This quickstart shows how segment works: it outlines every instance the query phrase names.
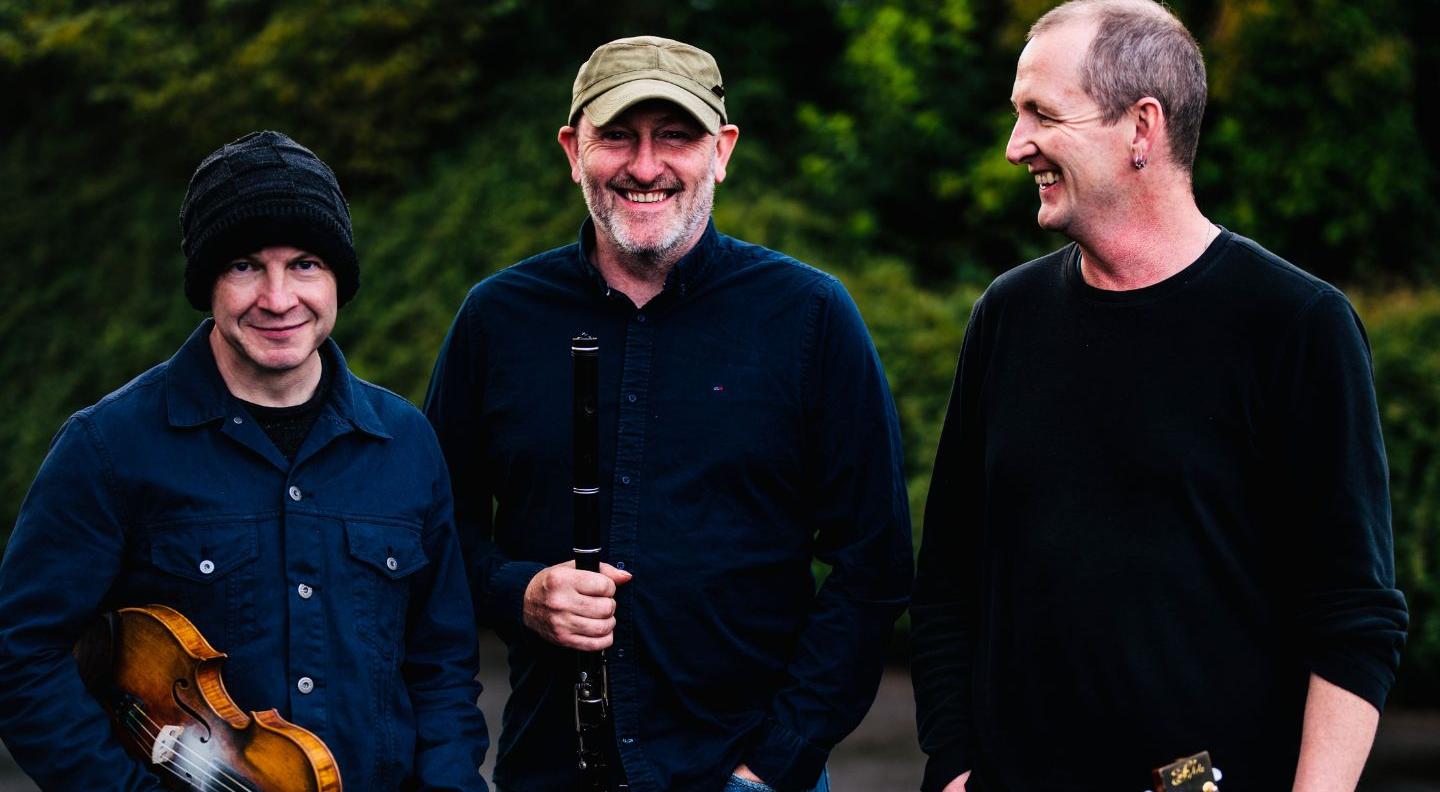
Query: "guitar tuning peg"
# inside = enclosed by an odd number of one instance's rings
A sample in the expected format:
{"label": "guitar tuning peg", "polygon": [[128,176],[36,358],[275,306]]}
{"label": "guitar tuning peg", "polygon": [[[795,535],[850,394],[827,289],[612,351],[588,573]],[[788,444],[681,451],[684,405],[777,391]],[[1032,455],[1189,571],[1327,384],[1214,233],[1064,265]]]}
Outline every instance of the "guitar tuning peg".
{"label": "guitar tuning peg", "polygon": [[1202,786],[1202,792],[1218,792],[1218,787],[1214,781],[1206,781]]}
{"label": "guitar tuning peg", "polygon": [[1223,780],[1223,774],[1221,770],[1217,767],[1212,767],[1212,774],[1215,782],[1219,782]]}

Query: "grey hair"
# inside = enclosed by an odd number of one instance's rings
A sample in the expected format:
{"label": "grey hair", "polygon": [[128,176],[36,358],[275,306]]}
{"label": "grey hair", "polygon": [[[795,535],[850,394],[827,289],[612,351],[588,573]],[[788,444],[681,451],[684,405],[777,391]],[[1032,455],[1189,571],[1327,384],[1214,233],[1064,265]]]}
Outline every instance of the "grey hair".
{"label": "grey hair", "polygon": [[1069,22],[1095,19],[1099,27],[1081,65],[1082,89],[1099,104],[1106,124],[1116,123],[1137,100],[1149,96],[1158,99],[1168,121],[1168,148],[1171,159],[1187,173],[1192,173],[1207,96],[1205,64],[1199,46],[1185,26],[1166,6],[1153,0],[1071,0],[1047,12],[1030,28],[1026,41]]}

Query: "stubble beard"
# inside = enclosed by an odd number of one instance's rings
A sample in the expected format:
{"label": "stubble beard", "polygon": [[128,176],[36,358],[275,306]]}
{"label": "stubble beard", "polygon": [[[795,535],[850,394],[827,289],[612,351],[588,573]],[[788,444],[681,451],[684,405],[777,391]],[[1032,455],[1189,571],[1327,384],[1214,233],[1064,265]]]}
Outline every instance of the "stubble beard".
{"label": "stubble beard", "polygon": [[672,186],[663,184],[641,185],[620,178],[605,184],[585,170],[582,157],[580,165],[583,176],[581,182],[582,192],[598,233],[604,234],[613,242],[620,257],[620,265],[633,276],[646,279],[665,274],[687,251],[693,240],[708,221],[713,208],[715,162],[712,158],[704,174],[698,179],[692,191],[682,187],[667,199],[678,203],[679,216],[650,218],[650,223],[672,223],[671,228],[653,240],[643,240],[630,233],[630,227],[620,215],[618,203],[624,199],[616,194],[616,190],[632,189],[637,191]]}

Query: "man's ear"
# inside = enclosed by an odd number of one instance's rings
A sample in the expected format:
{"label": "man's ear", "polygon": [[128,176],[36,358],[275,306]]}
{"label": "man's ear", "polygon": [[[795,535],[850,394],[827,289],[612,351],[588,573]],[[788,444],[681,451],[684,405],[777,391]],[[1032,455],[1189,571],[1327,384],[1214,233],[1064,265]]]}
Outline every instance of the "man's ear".
{"label": "man's ear", "polygon": [[557,135],[557,141],[564,151],[570,163],[572,180],[577,184],[581,182],[581,176],[578,151],[579,133],[578,128],[567,125],[560,128]]}
{"label": "man's ear", "polygon": [[1146,96],[1138,100],[1131,108],[1130,114],[1135,124],[1135,131],[1131,144],[1131,153],[1132,161],[1147,162],[1155,155],[1162,151],[1167,130],[1167,120],[1162,106],[1157,98]]}
{"label": "man's ear", "polygon": [[719,183],[725,181],[727,164],[738,139],[739,131],[738,125],[726,124],[719,129],[716,135],[716,155],[715,182]]}

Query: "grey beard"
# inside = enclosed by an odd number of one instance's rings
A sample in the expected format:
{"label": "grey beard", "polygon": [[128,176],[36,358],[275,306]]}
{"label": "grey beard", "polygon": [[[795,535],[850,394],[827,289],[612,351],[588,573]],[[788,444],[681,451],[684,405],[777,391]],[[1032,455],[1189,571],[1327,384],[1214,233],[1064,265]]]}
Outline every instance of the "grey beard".
{"label": "grey beard", "polygon": [[[606,202],[609,188],[587,174],[581,180],[582,192],[598,231],[605,233],[615,244],[621,256],[619,264],[628,273],[636,278],[646,279],[667,274],[670,268],[688,251],[687,247],[698,231],[708,222],[713,206],[714,184],[714,160],[696,184],[690,201],[672,232],[653,244],[644,244],[630,237],[623,223],[617,221],[612,204]],[[682,191],[670,199],[679,201],[688,194]]]}

